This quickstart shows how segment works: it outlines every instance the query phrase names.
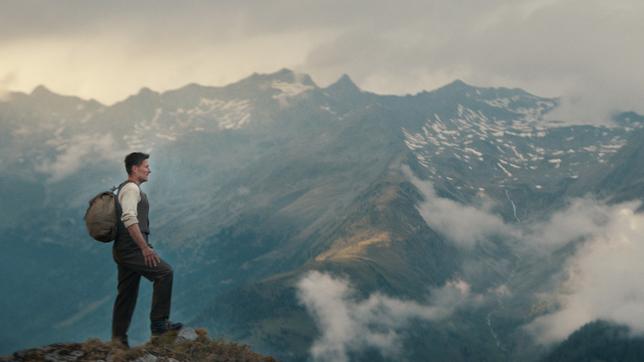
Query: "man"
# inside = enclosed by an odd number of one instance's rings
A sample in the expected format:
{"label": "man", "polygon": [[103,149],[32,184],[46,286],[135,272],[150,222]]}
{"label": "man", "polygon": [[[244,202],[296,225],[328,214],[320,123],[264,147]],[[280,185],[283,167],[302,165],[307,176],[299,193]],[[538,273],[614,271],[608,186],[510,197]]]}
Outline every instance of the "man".
{"label": "man", "polygon": [[141,184],[147,181],[151,172],[148,160],[149,154],[135,152],[125,156],[125,167],[129,178],[118,187],[118,194],[117,212],[121,215],[113,248],[113,255],[118,271],[118,294],[116,298],[113,311],[112,332],[112,340],[129,347],[127,333],[138,296],[139,284],[141,276],[153,282],[153,289],[152,306],[150,314],[152,336],[160,335],[170,330],[178,330],[182,328],[182,323],[173,323],[169,321],[173,278],[173,271],[170,265],[161,259],[148,242],[150,230],[148,217],[149,207],[147,196],[140,188]]}

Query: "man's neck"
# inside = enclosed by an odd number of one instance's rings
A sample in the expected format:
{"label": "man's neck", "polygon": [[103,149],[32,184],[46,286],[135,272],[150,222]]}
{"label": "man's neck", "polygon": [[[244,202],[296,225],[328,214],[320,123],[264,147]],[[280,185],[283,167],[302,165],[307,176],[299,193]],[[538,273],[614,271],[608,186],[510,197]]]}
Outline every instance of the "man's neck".
{"label": "man's neck", "polygon": [[136,178],[130,176],[129,178],[128,176],[128,181],[129,181],[133,182],[137,184],[137,186],[140,186],[141,182]]}

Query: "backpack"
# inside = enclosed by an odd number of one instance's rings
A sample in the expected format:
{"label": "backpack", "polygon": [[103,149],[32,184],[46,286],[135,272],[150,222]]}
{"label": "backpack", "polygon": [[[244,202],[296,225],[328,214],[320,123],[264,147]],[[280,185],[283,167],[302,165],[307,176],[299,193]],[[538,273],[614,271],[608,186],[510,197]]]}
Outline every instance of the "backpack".
{"label": "backpack", "polygon": [[117,198],[114,192],[117,188],[115,187],[109,191],[105,191],[98,194],[89,201],[89,206],[86,211],[84,218],[87,229],[91,237],[98,241],[106,243],[115,240],[117,235],[118,219],[116,204]]}

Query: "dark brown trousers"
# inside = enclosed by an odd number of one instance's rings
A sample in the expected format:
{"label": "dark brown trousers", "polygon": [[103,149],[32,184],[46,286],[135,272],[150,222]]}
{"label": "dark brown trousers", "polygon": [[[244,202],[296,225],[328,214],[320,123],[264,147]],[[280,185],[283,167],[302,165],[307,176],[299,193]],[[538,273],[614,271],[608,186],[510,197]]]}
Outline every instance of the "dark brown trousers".
{"label": "dark brown trousers", "polygon": [[112,339],[127,339],[127,333],[135,307],[138,295],[140,278],[144,277],[153,283],[153,292],[150,321],[168,320],[170,313],[173,278],[173,268],[163,260],[155,267],[146,266],[144,258],[140,249],[122,250],[118,248],[113,248],[113,255],[118,271],[118,294],[114,304],[112,326]]}

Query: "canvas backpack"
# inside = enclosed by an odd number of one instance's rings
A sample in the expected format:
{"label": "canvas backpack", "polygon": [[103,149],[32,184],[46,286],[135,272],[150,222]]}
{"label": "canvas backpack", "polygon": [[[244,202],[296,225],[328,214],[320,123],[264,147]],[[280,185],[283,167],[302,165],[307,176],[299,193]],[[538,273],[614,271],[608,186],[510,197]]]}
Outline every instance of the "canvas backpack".
{"label": "canvas backpack", "polygon": [[105,191],[98,194],[89,201],[89,206],[86,211],[84,218],[87,229],[91,237],[98,241],[107,243],[115,240],[117,235],[118,219],[116,204],[117,200],[117,196],[115,194],[116,186],[109,191]]}

